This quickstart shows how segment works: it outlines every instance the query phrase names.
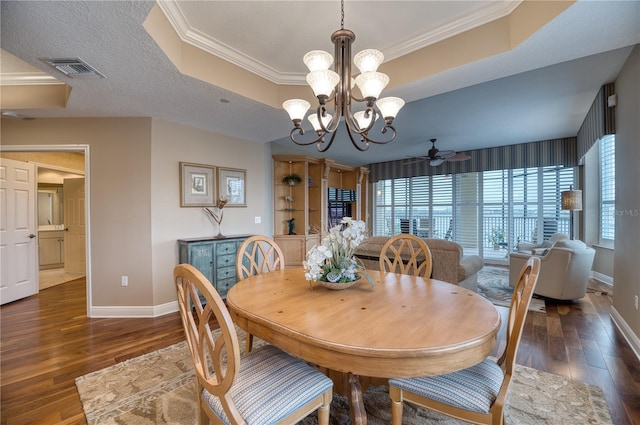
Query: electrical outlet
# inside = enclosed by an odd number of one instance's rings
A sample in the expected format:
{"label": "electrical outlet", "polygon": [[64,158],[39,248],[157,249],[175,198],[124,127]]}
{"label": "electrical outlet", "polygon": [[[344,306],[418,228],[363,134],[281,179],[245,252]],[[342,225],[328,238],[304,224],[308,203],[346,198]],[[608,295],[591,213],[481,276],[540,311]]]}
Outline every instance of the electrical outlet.
{"label": "electrical outlet", "polygon": [[254,223],[256,224],[260,224],[261,222],[261,216],[255,216],[254,219]]}
{"label": "electrical outlet", "polygon": [[128,285],[128,276],[122,276],[121,281],[121,283],[122,287],[127,287]]}
{"label": "electrical outlet", "polygon": [[638,310],[639,308],[639,299],[638,295],[634,295],[634,301],[635,309]]}

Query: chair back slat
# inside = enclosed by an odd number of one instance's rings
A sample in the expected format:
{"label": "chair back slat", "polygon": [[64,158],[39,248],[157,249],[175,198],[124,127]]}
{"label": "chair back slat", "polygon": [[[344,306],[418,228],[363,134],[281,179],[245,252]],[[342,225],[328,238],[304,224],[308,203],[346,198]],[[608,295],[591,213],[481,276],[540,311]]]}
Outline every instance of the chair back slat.
{"label": "chair back slat", "polygon": [[280,248],[275,241],[265,236],[257,235],[248,238],[239,246],[236,262],[236,270],[238,279],[244,279],[253,275],[270,272],[284,268],[284,256]]}
{"label": "chair back slat", "polygon": [[409,234],[400,234],[389,238],[389,239],[383,246],[380,253],[379,260],[380,270],[383,272],[391,272],[426,277],[430,277],[432,272],[432,259],[430,251],[424,240],[416,236]]}

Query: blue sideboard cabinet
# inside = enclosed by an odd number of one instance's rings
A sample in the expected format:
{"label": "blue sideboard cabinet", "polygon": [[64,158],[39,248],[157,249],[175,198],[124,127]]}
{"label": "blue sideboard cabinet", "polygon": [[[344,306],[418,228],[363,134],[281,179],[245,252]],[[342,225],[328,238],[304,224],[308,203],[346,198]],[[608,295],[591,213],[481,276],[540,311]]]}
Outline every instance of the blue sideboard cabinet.
{"label": "blue sideboard cabinet", "polygon": [[251,235],[231,235],[218,238],[212,237],[182,239],[178,240],[179,250],[179,262],[191,264],[206,276],[217,290],[221,297],[225,298],[228,291],[237,281],[236,270],[236,257],[239,246]]}

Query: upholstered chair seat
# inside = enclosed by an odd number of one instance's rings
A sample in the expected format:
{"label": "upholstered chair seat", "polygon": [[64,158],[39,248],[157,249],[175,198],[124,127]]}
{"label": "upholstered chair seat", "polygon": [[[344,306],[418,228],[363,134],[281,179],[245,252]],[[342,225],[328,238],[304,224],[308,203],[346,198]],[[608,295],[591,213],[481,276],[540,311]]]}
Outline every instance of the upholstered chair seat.
{"label": "upholstered chair seat", "polygon": [[486,359],[480,363],[460,371],[444,375],[390,380],[390,384],[403,390],[433,400],[462,409],[480,413],[489,413],[491,407],[498,395],[504,378],[504,374],[500,366],[493,359]]}
{"label": "upholstered chair seat", "polygon": [[[299,409],[317,394],[321,394],[332,388],[332,382],[301,360],[292,361],[290,356],[274,346],[267,345],[258,348],[241,358],[241,364],[238,376],[233,386],[230,390],[230,394],[240,415],[250,424],[273,424],[278,423],[287,418]],[[211,407],[215,414],[226,423],[230,423],[219,398],[203,389],[203,398]]]}

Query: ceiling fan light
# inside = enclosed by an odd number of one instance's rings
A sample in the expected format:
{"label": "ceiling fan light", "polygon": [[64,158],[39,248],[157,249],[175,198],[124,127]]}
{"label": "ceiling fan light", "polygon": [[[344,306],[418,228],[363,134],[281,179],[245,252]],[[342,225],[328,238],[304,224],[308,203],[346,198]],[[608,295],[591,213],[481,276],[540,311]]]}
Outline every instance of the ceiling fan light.
{"label": "ceiling fan light", "polygon": [[381,113],[384,118],[395,118],[400,109],[404,106],[405,103],[403,99],[396,97],[386,97],[380,99],[376,101],[376,104]]}
{"label": "ceiling fan light", "polygon": [[356,121],[358,124],[360,130],[362,130],[369,127],[373,114],[371,113],[370,112],[368,116],[365,116],[365,111],[359,111],[354,113],[354,117]]}
{"label": "ceiling fan light", "polygon": [[357,66],[361,73],[370,72],[375,72],[384,59],[383,54],[379,51],[375,49],[365,49],[354,56],[353,62]]}
{"label": "ceiling fan light", "polygon": [[335,72],[330,70],[322,70],[320,71],[313,71],[307,74],[306,81],[311,87],[316,97],[321,96],[325,96],[329,97],[340,79],[339,75]]}
{"label": "ceiling fan light", "polygon": [[358,75],[356,78],[356,83],[364,98],[378,98],[380,94],[389,82],[389,78],[386,74],[377,72],[366,72]]}
{"label": "ceiling fan light", "polygon": [[299,120],[301,121],[304,117],[305,114],[310,107],[310,103],[305,100],[299,99],[289,99],[282,104],[283,108],[287,111],[292,121]]}
{"label": "ceiling fan light", "polygon": [[328,70],[333,63],[334,59],[332,55],[325,51],[319,50],[314,50],[304,54],[303,61],[308,68],[311,72],[315,71],[319,71]]}
{"label": "ceiling fan light", "polygon": [[[322,131],[322,127],[321,127],[319,122],[317,112],[316,114],[312,114],[307,117],[308,121],[312,124],[313,128],[316,132],[321,131]],[[328,114],[324,115],[326,116],[321,117],[322,122],[325,128],[327,128],[332,118],[332,115]]]}

